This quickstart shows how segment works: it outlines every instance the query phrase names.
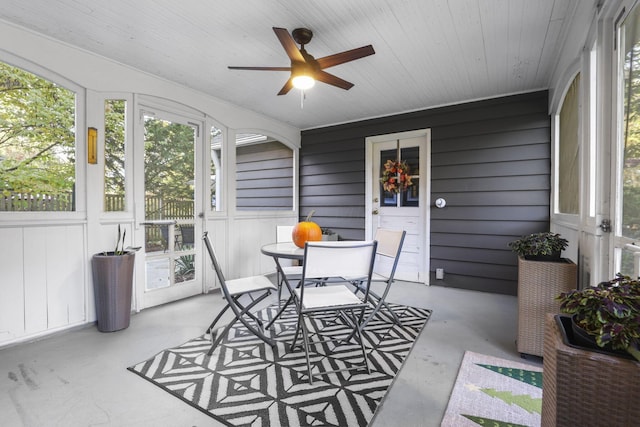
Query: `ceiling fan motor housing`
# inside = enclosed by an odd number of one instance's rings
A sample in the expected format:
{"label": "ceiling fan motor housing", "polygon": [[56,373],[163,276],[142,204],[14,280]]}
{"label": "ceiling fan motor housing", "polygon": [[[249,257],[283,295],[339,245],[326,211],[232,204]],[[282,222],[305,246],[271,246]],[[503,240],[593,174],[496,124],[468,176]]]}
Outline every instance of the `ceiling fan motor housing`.
{"label": "ceiling fan motor housing", "polygon": [[311,40],[313,36],[313,32],[310,30],[306,28],[297,28],[292,31],[293,40],[294,39],[298,44],[303,45],[308,44]]}

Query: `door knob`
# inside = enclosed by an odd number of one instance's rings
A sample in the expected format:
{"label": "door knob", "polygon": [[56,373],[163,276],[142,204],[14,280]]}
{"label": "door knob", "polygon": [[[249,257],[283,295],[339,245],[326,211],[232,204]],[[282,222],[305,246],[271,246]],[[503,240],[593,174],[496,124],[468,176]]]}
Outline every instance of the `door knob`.
{"label": "door knob", "polygon": [[374,209],[372,213],[374,215],[378,215],[379,213],[378,209]]}

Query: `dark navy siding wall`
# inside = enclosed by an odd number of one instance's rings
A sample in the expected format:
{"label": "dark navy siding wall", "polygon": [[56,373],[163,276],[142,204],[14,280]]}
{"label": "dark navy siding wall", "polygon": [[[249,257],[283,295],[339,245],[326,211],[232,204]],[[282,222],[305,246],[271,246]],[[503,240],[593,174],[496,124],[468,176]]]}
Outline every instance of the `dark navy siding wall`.
{"label": "dark navy siding wall", "polygon": [[365,214],[364,210],[365,138],[369,136],[427,128],[431,128],[432,148],[431,168],[432,200],[440,196],[448,200],[445,209],[431,208],[431,269],[444,268],[445,281],[431,280],[432,284],[516,295],[517,260],[506,244],[521,235],[549,229],[550,169],[550,119],[547,112],[548,92],[531,93],[458,105],[306,131],[302,132],[302,147],[300,153],[300,211],[303,218],[311,209],[316,211],[314,218],[322,227],[330,227],[347,239],[364,239]]}

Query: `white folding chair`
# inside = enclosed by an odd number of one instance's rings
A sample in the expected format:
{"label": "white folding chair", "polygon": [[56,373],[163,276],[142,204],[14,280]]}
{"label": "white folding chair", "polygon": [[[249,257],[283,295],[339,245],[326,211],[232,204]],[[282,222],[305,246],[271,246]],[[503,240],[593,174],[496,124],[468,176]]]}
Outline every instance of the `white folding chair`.
{"label": "white folding chair", "polygon": [[[367,306],[368,287],[363,285],[364,299],[358,298],[344,282],[343,276],[358,277],[365,285],[370,283],[377,242],[332,241],[334,242],[308,242],[305,247],[302,281],[303,286],[298,286],[293,292],[294,300],[298,314],[297,326],[291,346],[293,350],[301,332],[310,384],[313,384],[312,368],[310,358],[310,346],[330,341],[350,340],[354,337],[362,350],[363,364],[337,370],[320,372],[321,374],[356,369],[366,369],[370,372],[369,365],[359,326]],[[311,319],[315,314],[334,313],[342,318],[348,330],[344,337],[331,336],[327,339],[322,339],[322,333],[316,330],[314,335],[321,338],[311,342],[306,321]],[[328,286],[312,287],[303,285],[324,281]],[[335,280],[343,283],[334,284]]]}
{"label": "white folding chair", "polygon": [[374,265],[374,269],[371,278],[371,284],[383,283],[385,286],[381,296],[372,290],[362,280],[344,277],[356,287],[356,293],[359,291],[365,293],[368,289],[368,301],[373,305],[373,309],[361,324],[360,329],[364,329],[371,319],[384,308],[396,324],[401,324],[400,319],[387,303],[386,298],[393,282],[406,233],[404,230],[393,230],[378,228],[376,231],[375,239],[377,243],[376,257]]}
{"label": "white folding chair", "polygon": [[[208,352],[209,357],[212,354],[216,347],[227,334],[231,327],[238,321],[239,321],[250,331],[272,347],[276,344],[272,339],[268,338],[262,331],[264,329],[262,321],[255,316],[250,311],[254,306],[268,296],[272,290],[276,290],[276,286],[265,276],[253,276],[230,280],[226,280],[219,264],[208,236],[208,232],[204,232],[203,239],[212,262],[222,290],[223,296],[227,303],[225,307],[221,310],[207,329],[207,333],[211,333],[212,344]],[[222,331],[218,331],[217,336],[214,340],[214,326],[230,307],[234,315],[234,319],[228,323]],[[254,298],[249,304],[245,306],[239,301],[242,296],[254,292],[262,292],[258,297]],[[251,323],[255,323],[257,327]]]}
{"label": "white folding chair", "polygon": [[[281,266],[283,274],[289,282],[289,283],[301,280],[302,276],[302,266],[295,266]],[[292,234],[294,226],[276,226],[276,242],[280,243],[285,242],[293,242]],[[284,277],[282,277],[279,269],[277,272],[277,278],[276,282],[278,287],[278,303],[280,306],[281,298],[281,294],[284,281]]]}

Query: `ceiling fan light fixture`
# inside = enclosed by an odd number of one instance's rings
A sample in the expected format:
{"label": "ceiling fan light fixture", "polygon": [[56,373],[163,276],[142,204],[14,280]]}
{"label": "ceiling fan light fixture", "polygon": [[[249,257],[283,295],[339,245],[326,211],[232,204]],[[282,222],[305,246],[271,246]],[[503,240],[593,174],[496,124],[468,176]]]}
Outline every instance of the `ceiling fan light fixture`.
{"label": "ceiling fan light fixture", "polygon": [[325,69],[362,58],[376,53],[371,45],[345,51],[316,59],[306,51],[305,47],[311,40],[314,32],[305,28],[296,28],[290,34],[286,28],[272,27],[275,33],[291,62],[291,67],[285,67],[262,66],[254,67],[229,66],[228,69],[241,70],[284,71],[291,71],[290,75],[286,82],[277,95],[285,95],[293,88],[299,89],[304,97],[304,91],[313,87],[316,80],[346,90],[348,90],[355,85],[323,70]]}
{"label": "ceiling fan light fixture", "polygon": [[312,88],[315,84],[315,79],[308,75],[302,74],[294,77],[293,76],[292,82],[293,86],[298,89],[302,90],[306,90]]}

